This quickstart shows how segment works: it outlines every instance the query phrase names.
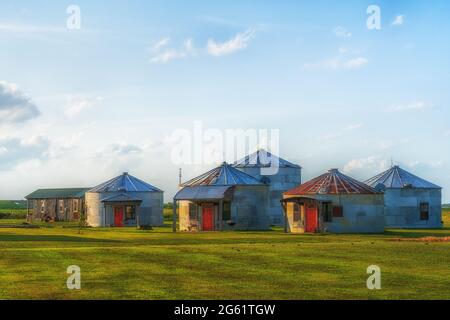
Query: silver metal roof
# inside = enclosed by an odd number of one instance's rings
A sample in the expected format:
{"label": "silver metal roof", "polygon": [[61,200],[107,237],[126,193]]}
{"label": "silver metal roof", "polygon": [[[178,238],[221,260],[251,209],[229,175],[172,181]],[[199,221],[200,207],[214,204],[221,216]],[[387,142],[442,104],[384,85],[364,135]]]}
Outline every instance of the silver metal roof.
{"label": "silver metal roof", "polygon": [[222,165],[203,174],[182,184],[181,183],[181,187],[196,186],[204,185],[211,186],[221,186],[244,185],[264,185],[259,180],[250,175],[232,167],[232,166],[224,162]]}
{"label": "silver metal roof", "polygon": [[386,171],[364,182],[374,188],[378,188],[381,184],[385,188],[407,188],[405,187],[413,188],[436,189],[440,189],[442,188],[434,184],[412,174],[403,169],[398,166],[394,166]]}
{"label": "silver metal roof", "polygon": [[226,198],[231,198],[231,195],[229,191],[234,187],[231,186],[194,186],[190,187],[185,187],[176,194],[174,198],[176,200],[218,200]]}
{"label": "silver metal roof", "polygon": [[259,149],[259,150],[235,162],[233,166],[238,168],[249,167],[259,167],[257,168],[265,167],[269,167],[277,162],[279,167],[302,168],[298,165],[294,164],[271,153],[263,149]]}
{"label": "silver metal roof", "polygon": [[126,172],[121,175],[114,178],[97,186],[87,192],[100,192],[98,193],[107,192],[161,192],[163,191],[137,178],[132,176]]}

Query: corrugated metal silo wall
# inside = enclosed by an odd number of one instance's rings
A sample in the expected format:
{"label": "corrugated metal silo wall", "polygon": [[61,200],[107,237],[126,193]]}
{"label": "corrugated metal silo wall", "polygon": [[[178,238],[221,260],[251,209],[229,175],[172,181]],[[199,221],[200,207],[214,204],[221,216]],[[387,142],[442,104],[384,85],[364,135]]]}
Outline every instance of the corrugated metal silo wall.
{"label": "corrugated metal silo wall", "polygon": [[[442,205],[441,190],[437,189],[418,189],[398,188],[396,189],[387,189],[384,196],[385,202],[385,212],[386,228],[442,228]],[[420,220],[420,203],[429,203],[429,220]]]}
{"label": "corrugated metal silo wall", "polygon": [[[280,202],[283,193],[301,184],[301,168],[279,168],[277,174],[268,176],[266,177],[270,179],[268,204],[267,211],[271,224],[274,225],[280,226],[284,224],[284,213]],[[263,177],[261,174],[261,168],[237,168],[251,175],[259,180]]]}

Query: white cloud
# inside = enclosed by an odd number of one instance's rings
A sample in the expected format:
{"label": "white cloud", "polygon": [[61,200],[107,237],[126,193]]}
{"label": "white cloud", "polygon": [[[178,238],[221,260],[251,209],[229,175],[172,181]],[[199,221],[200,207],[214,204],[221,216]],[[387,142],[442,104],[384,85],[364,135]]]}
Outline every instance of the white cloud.
{"label": "white cloud", "polygon": [[351,59],[343,62],[343,67],[347,69],[352,69],[359,68],[367,64],[368,62],[368,60],[366,58],[362,57],[356,57],[358,58]]}
{"label": "white cloud", "polygon": [[18,89],[17,85],[8,83],[0,80],[0,123],[18,123],[26,121],[32,119],[36,117],[40,114],[39,110],[29,97]]}
{"label": "white cloud", "polygon": [[340,130],[334,131],[336,132],[328,133],[324,134],[317,137],[316,140],[321,141],[328,141],[336,139],[341,137],[350,132],[358,129],[362,127],[364,125],[361,123],[356,123],[354,124],[348,125],[348,126]]}
{"label": "white cloud", "polygon": [[207,46],[207,51],[209,55],[216,56],[221,56],[231,54],[243,49],[247,48],[249,41],[253,38],[255,33],[254,29],[250,28],[244,32],[239,33],[233,38],[225,42],[220,43],[212,39],[209,40]]}
{"label": "white cloud", "polygon": [[314,63],[304,64],[304,69],[332,70],[348,70],[357,69],[362,67],[368,64],[368,59],[363,57],[358,57],[349,59],[345,59],[340,56],[339,57],[328,59]]}
{"label": "white cloud", "polygon": [[163,38],[156,43],[155,43],[151,49],[151,51],[157,52],[164,47],[166,47],[170,42],[170,38],[168,37],[164,37],[166,38]]}
{"label": "white cloud", "polygon": [[[154,53],[150,60],[151,63],[163,63],[161,64],[167,63],[173,60],[185,58],[189,56],[194,56],[195,52],[194,44],[192,39],[188,39],[184,40],[182,45],[180,49],[166,48],[169,42],[169,37],[161,40],[153,47],[152,52]],[[164,50],[161,49],[165,48]]]}
{"label": "white cloud", "polygon": [[433,105],[422,101],[416,101],[408,104],[402,105],[398,105],[392,106],[388,108],[388,111],[396,112],[407,111],[416,111],[420,110],[429,109],[433,107]]}
{"label": "white cloud", "polygon": [[68,30],[67,28],[59,27],[40,26],[36,25],[22,24],[0,24],[0,32],[4,31],[10,33],[56,33],[67,32]]}
{"label": "white cloud", "polygon": [[348,126],[345,128],[343,129],[346,131],[352,131],[360,128],[364,126],[363,125],[362,123],[354,123],[356,124],[352,124]]}
{"label": "white cloud", "polygon": [[[350,174],[353,173],[353,174],[358,173],[358,175],[365,174],[365,175],[370,174],[376,174],[381,172],[389,167],[389,162],[379,156],[370,156],[365,158],[353,159],[349,161],[345,164],[343,169],[344,173]],[[371,178],[367,176],[366,178]]]}
{"label": "white cloud", "polygon": [[67,103],[65,108],[64,115],[69,118],[72,118],[80,114],[81,112],[91,108],[97,105],[103,101],[103,98],[98,96],[93,98],[91,97],[75,96],[71,96],[67,98]]}
{"label": "white cloud", "polygon": [[391,25],[396,26],[400,26],[404,24],[405,20],[405,16],[403,15],[397,15],[391,24]]}
{"label": "white cloud", "polygon": [[338,26],[333,29],[333,33],[338,37],[343,38],[348,38],[352,36],[352,33],[346,30],[347,29],[341,26]]}
{"label": "white cloud", "polygon": [[99,154],[101,154],[101,156],[109,155],[113,154],[117,156],[117,155],[124,156],[129,155],[138,154],[142,153],[143,150],[139,147],[133,144],[125,143],[115,143],[107,146],[99,150]]}
{"label": "white cloud", "polygon": [[41,136],[32,136],[25,139],[17,137],[6,137],[0,138],[0,171],[4,169],[9,169],[22,162],[34,159],[42,159],[46,157],[50,144],[48,138]]}

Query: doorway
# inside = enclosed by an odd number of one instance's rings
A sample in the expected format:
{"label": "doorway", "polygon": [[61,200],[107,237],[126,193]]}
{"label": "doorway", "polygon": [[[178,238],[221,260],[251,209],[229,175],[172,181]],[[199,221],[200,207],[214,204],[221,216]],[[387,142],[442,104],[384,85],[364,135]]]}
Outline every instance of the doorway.
{"label": "doorway", "polygon": [[114,226],[117,227],[123,227],[124,215],[124,208],[122,207],[114,207]]}
{"label": "doorway", "polygon": [[202,211],[202,231],[214,231],[214,207],[211,205],[207,205],[209,206],[203,206]]}
{"label": "doorway", "polygon": [[310,233],[314,233],[317,231],[318,225],[318,213],[317,206],[315,205],[308,205],[306,209],[306,223],[305,232]]}

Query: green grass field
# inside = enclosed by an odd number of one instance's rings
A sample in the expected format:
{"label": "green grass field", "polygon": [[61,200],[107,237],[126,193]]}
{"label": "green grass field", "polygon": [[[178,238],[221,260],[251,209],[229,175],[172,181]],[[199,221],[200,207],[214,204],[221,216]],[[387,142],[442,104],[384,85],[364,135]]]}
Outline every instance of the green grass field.
{"label": "green grass field", "polygon": [[[380,235],[299,235],[285,234],[279,229],[269,232],[234,232],[189,234],[185,233],[172,234],[169,225],[152,231],[139,231],[134,228],[112,229],[84,229],[80,235],[75,224],[42,224],[37,229],[9,228],[8,225],[20,225],[22,220],[0,220],[0,279],[0,299],[450,299],[450,242],[420,239],[425,237],[450,238],[450,208],[444,214],[446,228],[439,230],[390,230]],[[380,266],[382,273],[382,289],[373,291],[366,289],[366,267],[374,264]],[[66,268],[70,265],[81,266],[82,290],[71,291],[66,288]]]}

